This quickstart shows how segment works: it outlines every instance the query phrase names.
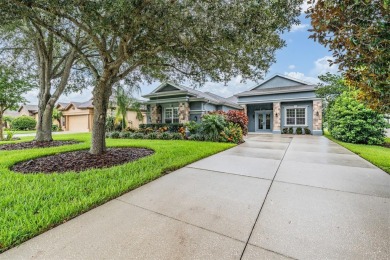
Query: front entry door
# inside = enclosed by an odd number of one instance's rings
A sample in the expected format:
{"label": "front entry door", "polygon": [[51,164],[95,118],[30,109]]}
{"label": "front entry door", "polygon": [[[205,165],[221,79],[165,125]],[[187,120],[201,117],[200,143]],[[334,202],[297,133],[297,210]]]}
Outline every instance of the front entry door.
{"label": "front entry door", "polygon": [[272,117],[272,112],[257,112],[256,115],[256,131],[271,131]]}

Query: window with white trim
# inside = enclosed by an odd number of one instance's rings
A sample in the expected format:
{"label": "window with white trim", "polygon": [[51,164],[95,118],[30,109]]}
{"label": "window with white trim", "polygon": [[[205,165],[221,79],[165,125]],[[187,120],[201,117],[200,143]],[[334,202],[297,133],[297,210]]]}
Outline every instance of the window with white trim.
{"label": "window with white trim", "polygon": [[306,125],[306,108],[286,108],[286,125]]}
{"label": "window with white trim", "polygon": [[174,108],[165,108],[164,115],[164,119],[165,123],[179,123],[179,119],[178,108],[176,107]]}

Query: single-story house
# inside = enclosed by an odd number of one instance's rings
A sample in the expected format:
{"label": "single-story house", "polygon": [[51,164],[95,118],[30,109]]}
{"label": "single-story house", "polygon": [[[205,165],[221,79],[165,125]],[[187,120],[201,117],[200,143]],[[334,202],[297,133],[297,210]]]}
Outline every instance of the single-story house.
{"label": "single-story house", "polygon": [[295,129],[298,127],[309,128],[314,135],[322,135],[322,100],[316,97],[315,92],[316,85],[311,84],[300,80],[283,75],[276,74],[250,90],[240,93],[236,95],[238,99],[237,103],[244,106],[249,119],[249,123],[248,128],[249,132],[267,132],[276,134],[280,134],[283,129],[291,127]]}
{"label": "single-story house", "polygon": [[209,111],[224,110],[222,111],[237,110],[243,110],[243,107],[239,105],[234,101],[235,97],[225,98],[209,92],[203,92],[184,86],[169,82],[165,82],[159,86],[149,94],[142,96],[148,100],[144,102],[147,106],[147,123],[184,123],[188,121],[195,121],[199,122],[201,120],[201,116]]}
{"label": "single-story house", "polygon": [[[84,102],[71,102],[67,103],[59,102],[56,107],[57,109],[61,111],[63,116],[62,123],[62,127],[64,131],[84,132],[88,132],[92,131],[93,119],[94,112],[93,105],[93,100],[91,99]],[[137,112],[130,110],[128,110],[126,115],[127,125],[134,128],[138,128],[139,124],[146,123],[146,117],[145,110],[141,109],[144,119],[141,121],[137,119]],[[109,116],[110,115],[115,116],[115,107],[111,107],[107,112]]]}
{"label": "single-story house", "polygon": [[17,111],[18,112],[18,116],[29,116],[35,119],[36,120],[38,120],[38,105],[21,105]]}

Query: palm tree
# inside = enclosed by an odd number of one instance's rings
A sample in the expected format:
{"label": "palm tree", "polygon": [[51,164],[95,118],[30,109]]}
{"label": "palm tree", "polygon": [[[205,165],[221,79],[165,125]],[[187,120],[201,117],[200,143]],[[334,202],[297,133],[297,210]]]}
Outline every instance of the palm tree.
{"label": "palm tree", "polygon": [[125,90],[122,86],[118,86],[115,93],[116,97],[116,123],[120,123],[121,124],[122,130],[126,128],[126,115],[128,110],[132,110],[136,112],[137,114],[137,119],[141,121],[142,119],[143,121],[143,116],[141,112],[141,104],[134,98],[133,98],[131,94],[125,91]]}
{"label": "palm tree", "polygon": [[53,110],[52,118],[55,120],[57,120],[59,126],[58,130],[62,131],[60,130],[62,130],[61,119],[63,115],[62,112],[55,108]]}

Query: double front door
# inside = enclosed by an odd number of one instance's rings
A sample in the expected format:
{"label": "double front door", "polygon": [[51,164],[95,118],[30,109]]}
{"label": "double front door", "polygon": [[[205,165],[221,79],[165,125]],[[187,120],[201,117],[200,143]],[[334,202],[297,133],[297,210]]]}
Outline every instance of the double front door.
{"label": "double front door", "polygon": [[255,118],[256,122],[255,127],[256,127],[256,131],[262,131],[266,132],[267,131],[271,131],[272,123],[272,111],[266,111],[262,112],[256,112],[256,114]]}

